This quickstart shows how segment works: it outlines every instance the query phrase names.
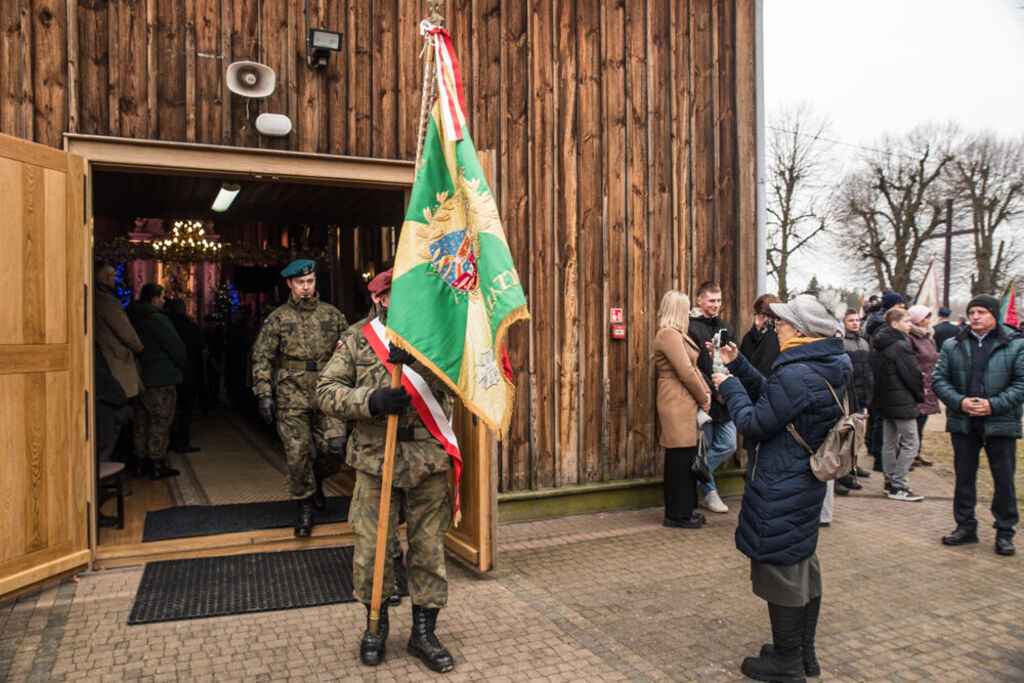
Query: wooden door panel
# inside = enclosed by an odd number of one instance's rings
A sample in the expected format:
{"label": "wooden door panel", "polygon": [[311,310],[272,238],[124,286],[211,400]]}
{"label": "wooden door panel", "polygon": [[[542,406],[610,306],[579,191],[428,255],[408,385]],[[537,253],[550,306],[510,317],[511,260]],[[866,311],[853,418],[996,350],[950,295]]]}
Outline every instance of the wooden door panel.
{"label": "wooden door panel", "polygon": [[85,291],[89,257],[83,211],[83,163],[81,158],[0,134],[0,244],[0,290],[5,294],[0,310],[0,524],[0,596],[89,562],[87,506],[93,495],[92,453],[87,437],[86,389],[89,385],[90,360]]}
{"label": "wooden door panel", "polygon": [[5,306],[0,307],[0,344],[26,344],[59,343],[66,341],[67,327],[67,284],[62,275],[67,272],[67,173],[0,157],[0,205],[3,215],[0,232],[6,250],[2,256],[4,267],[0,272],[0,291],[7,293]]}
{"label": "wooden door panel", "polygon": [[493,513],[494,495],[493,450],[491,446],[491,437],[481,422],[474,423],[472,414],[457,399],[453,408],[452,426],[458,440],[463,460],[463,468],[460,489],[462,515],[460,523],[449,532],[446,538],[446,549],[481,571],[488,571],[493,567],[494,559]]}

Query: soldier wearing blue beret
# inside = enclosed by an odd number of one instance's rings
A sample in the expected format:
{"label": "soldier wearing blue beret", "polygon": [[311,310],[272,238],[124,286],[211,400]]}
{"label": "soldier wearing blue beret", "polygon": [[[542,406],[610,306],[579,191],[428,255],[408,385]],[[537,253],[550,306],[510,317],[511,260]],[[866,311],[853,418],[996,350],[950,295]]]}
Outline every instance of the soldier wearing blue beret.
{"label": "soldier wearing blue beret", "polygon": [[319,300],[316,291],[316,263],[312,259],[293,260],[281,273],[290,289],[289,300],[269,315],[258,335],[253,350],[253,391],[257,398],[261,417],[269,424],[275,424],[283,443],[289,468],[288,485],[290,498],[297,501],[299,512],[294,534],[299,537],[309,537],[313,524],[314,508],[323,509],[325,505],[322,483],[324,478],[338,472],[344,454],[347,435],[345,421],[324,415],[319,409],[316,397],[317,378],[336,348],[342,333],[348,326],[345,317],[337,308]]}

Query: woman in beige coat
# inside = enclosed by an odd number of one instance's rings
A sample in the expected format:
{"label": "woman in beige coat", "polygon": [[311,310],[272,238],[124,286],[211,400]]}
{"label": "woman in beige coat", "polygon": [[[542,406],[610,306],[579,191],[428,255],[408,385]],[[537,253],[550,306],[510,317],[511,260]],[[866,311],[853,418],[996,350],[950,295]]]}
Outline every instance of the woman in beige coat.
{"label": "woman in beige coat", "polygon": [[657,409],[661,427],[659,444],[665,448],[664,469],[665,527],[698,528],[705,522],[704,516],[693,512],[696,502],[696,482],[690,468],[698,450],[697,410],[702,407],[706,412],[710,407],[710,390],[696,366],[699,349],[687,333],[689,320],[690,300],[684,293],[673,290],[664,295],[659,308],[659,329],[654,340],[654,358],[657,374]]}

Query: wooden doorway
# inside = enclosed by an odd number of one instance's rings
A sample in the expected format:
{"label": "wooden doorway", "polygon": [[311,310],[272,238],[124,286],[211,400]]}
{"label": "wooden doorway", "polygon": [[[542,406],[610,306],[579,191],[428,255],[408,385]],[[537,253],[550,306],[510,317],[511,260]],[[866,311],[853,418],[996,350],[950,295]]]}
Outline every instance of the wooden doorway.
{"label": "wooden doorway", "polygon": [[0,317],[0,598],[86,565],[89,561],[90,509],[94,495],[88,390],[91,385],[91,312],[87,300],[88,244],[84,208],[84,167],[82,157],[0,134],[0,237],[6,247],[0,255],[0,285],[5,297]]}
{"label": "wooden doorway", "polygon": [[[413,180],[412,163],[373,159],[361,159],[289,152],[72,135],[66,135],[65,149],[85,158],[87,174],[96,171],[133,171],[255,180],[271,180],[364,188],[410,191]],[[450,551],[483,572],[493,567],[496,491],[495,486],[493,441],[482,425],[475,424],[469,412],[458,406],[453,421],[467,467],[460,490],[463,503],[463,523],[449,535],[446,545]],[[279,549],[307,542],[312,545],[352,542],[351,530],[345,522],[325,531],[325,535],[306,540],[288,538],[290,530],[283,534],[251,532],[134,545],[130,547],[97,547],[95,558],[99,566],[136,564],[149,560]]]}

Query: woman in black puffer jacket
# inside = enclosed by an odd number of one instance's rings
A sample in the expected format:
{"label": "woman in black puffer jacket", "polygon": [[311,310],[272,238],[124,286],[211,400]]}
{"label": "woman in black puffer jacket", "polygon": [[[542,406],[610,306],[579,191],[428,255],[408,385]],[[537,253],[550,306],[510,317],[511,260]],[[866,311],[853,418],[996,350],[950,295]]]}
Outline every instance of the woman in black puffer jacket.
{"label": "woman in black puffer jacket", "polygon": [[815,296],[803,294],[785,303],[772,304],[781,351],[767,379],[731,346],[721,352],[730,374],[712,376],[740,433],[760,444],[749,460],[736,540],[737,548],[751,559],[751,577],[754,593],[768,602],[774,644],[762,648],[761,656],[744,659],[742,673],[758,680],[803,680],[804,676],[821,673],[813,649],[821,596],[821,574],[816,552],[820,513],[827,486],[811,472],[809,451],[798,443],[786,427],[791,424],[811,448],[817,450],[842,413],[829,384],[841,400],[853,368],[839,338],[833,336],[839,325]]}

